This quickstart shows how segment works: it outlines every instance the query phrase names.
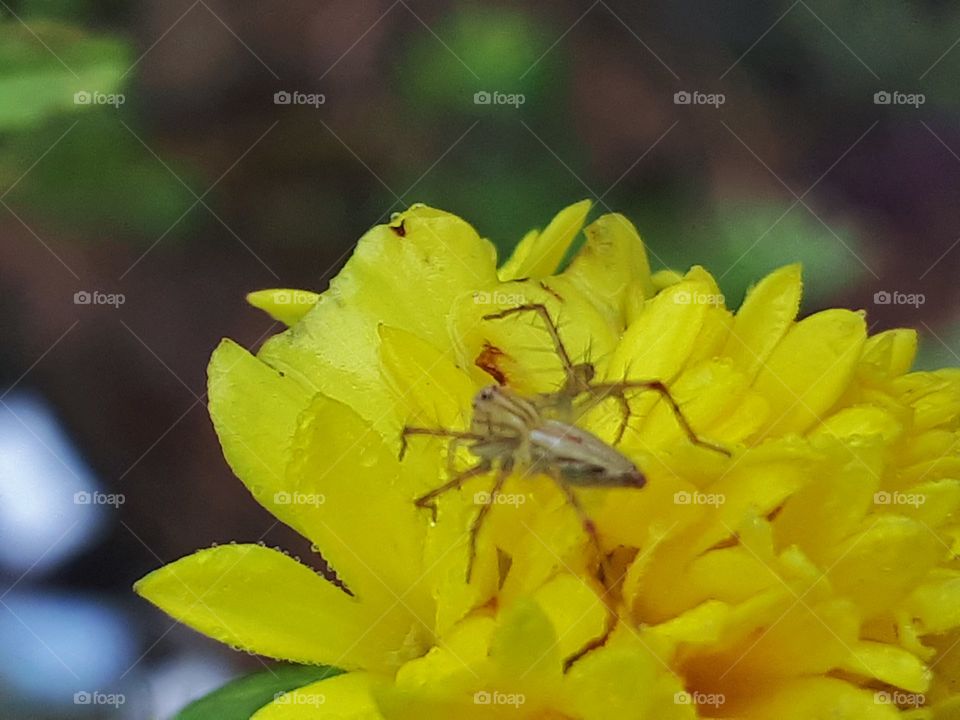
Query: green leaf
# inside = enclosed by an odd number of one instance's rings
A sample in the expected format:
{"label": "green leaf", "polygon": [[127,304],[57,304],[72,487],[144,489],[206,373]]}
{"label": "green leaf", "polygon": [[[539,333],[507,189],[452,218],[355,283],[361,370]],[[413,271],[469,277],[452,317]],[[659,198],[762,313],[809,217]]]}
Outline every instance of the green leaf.
{"label": "green leaf", "polygon": [[264,672],[255,673],[235,680],[210,694],[190,704],[177,715],[175,720],[248,720],[258,710],[273,700],[277,694],[294,690],[314,682],[342,674],[342,670],[326,666],[281,665]]}
{"label": "green leaf", "polygon": [[29,27],[14,20],[0,18],[0,131],[30,127],[52,115],[88,109],[74,101],[76,93],[116,93],[122,83],[122,75],[130,65],[130,52],[126,43],[119,39],[93,36],[82,30],[46,20],[30,20]]}

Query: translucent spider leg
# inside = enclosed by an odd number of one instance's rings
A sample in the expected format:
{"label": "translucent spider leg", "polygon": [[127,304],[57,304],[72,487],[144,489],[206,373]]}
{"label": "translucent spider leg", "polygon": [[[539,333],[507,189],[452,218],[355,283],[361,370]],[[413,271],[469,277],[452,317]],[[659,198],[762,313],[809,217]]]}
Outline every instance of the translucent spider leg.
{"label": "translucent spider leg", "polygon": [[601,582],[605,580],[606,573],[605,558],[595,524],[581,504],[579,499],[571,487],[558,474],[550,474],[557,486],[563,493],[567,501],[577,514],[584,531],[587,535],[596,553],[599,565]]}
{"label": "translucent spider leg", "polygon": [[469,551],[466,572],[466,581],[470,583],[477,550],[477,539],[484,520],[491,509],[496,503],[501,490],[511,471],[510,467],[503,467],[499,471],[490,492],[487,503],[483,504],[471,524],[469,532]]}
{"label": "translucent spider leg", "polygon": [[572,488],[559,477],[554,476],[554,480],[578,515],[584,528],[596,550],[599,566],[599,579],[604,587],[604,595],[601,599],[605,602],[609,611],[606,625],[602,634],[591,640],[582,648],[564,660],[563,665],[563,673],[568,672],[572,666],[590,652],[605,645],[620,618],[615,608],[610,605],[606,599],[611,587],[617,583],[622,577],[617,579],[608,587],[607,582],[609,575],[606,560],[606,556],[603,552],[595,524],[586,512]]}
{"label": "translucent spider leg", "polygon": [[439,428],[425,428],[405,426],[401,433],[401,446],[399,457],[402,460],[405,455],[407,448],[409,436],[427,436],[451,438],[461,441],[466,440],[470,440],[479,441],[485,438],[480,434],[463,431],[458,431]]}
{"label": "translucent spider leg", "polygon": [[600,383],[590,385],[584,392],[600,397],[601,401],[604,397],[616,397],[622,408],[624,413],[614,444],[619,443],[628,425],[631,411],[625,395],[627,390],[643,390],[655,392],[661,396],[667,403],[681,428],[693,444],[731,457],[731,451],[724,447],[700,438],[695,431],[667,386],[661,380],[652,381],[625,381],[614,383]]}
{"label": "translucent spider leg", "polygon": [[502,319],[513,315],[532,312],[538,314],[544,323],[562,363],[565,371],[568,375],[572,374],[574,365],[559,335],[558,329],[551,317],[545,305],[537,303],[529,303],[520,305],[495,313],[484,315],[484,320]]}
{"label": "translucent spider leg", "polygon": [[415,499],[414,503],[417,507],[430,509],[432,514],[433,520],[436,521],[436,507],[434,500],[439,496],[453,489],[458,489],[467,481],[472,478],[486,473],[491,470],[491,465],[487,462],[481,462],[480,464],[463,472],[444,484]]}

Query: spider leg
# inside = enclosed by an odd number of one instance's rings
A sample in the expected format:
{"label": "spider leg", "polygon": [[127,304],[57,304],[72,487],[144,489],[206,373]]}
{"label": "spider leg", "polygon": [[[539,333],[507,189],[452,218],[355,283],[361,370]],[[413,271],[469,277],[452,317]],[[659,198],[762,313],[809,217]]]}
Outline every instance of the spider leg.
{"label": "spider leg", "polygon": [[451,490],[460,488],[462,484],[474,477],[484,474],[490,470],[490,464],[487,462],[482,462],[476,466],[467,470],[440,486],[415,499],[414,503],[417,507],[430,509],[432,514],[432,519],[436,522],[436,505],[434,501],[437,497]]}
{"label": "spider leg", "polygon": [[491,509],[495,504],[501,490],[511,471],[510,467],[500,468],[490,494],[487,503],[482,505],[471,525],[469,532],[469,552],[466,573],[466,582],[470,582],[477,550],[477,539],[484,520]]}
{"label": "spider leg", "polygon": [[617,438],[617,443],[621,439],[628,423],[630,410],[625,395],[626,390],[645,390],[657,393],[666,401],[681,428],[692,444],[729,456],[733,455],[730,450],[722,446],[700,438],[693,428],[667,386],[661,380],[651,381],[626,381],[614,383],[603,383],[591,385],[587,391],[592,395],[613,396],[617,398],[624,410],[624,416]]}
{"label": "spider leg", "polygon": [[481,440],[485,438],[481,435],[475,433],[451,430],[442,428],[427,428],[404,426],[401,433],[401,446],[399,457],[402,461],[407,449],[409,436],[427,436],[453,438],[459,440]]}

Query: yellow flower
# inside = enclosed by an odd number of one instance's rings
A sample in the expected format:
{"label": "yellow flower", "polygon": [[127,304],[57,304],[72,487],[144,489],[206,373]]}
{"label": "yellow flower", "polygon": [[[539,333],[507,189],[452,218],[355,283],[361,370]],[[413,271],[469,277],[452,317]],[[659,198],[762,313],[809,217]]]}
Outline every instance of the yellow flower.
{"label": "yellow flower", "polygon": [[[212,356],[209,373],[210,411],[228,462],[259,503],[311,541],[350,593],[279,551],[253,544],[207,549],[159,569],[137,583],[137,592],[189,626],[240,649],[303,663],[331,664],[352,671],[279,698],[256,714],[256,720],[308,718],[618,718],[871,719],[960,717],[960,564],[959,370],[909,373],[917,343],[913,331],[895,330],[868,336],[864,314],[833,308],[796,321],[801,291],[799,267],[787,266],[762,279],[733,314],[706,269],[652,274],[634,226],[620,215],[604,215],[585,228],[586,242],[565,270],[557,270],[584,224],[589,202],[565,208],[542,232],[529,233],[498,271],[493,247],[460,218],[419,205],[365,234],[345,268],[322,295],[288,289],[252,293],[249,301],[290,326],[253,355],[227,339]],[[482,475],[438,499],[436,520],[412,503],[472,460],[463,447],[448,457],[437,438],[412,438],[404,460],[397,459],[403,425],[466,429],[477,390],[497,380],[521,395],[555,392],[565,377],[545,326],[527,314],[491,320],[483,316],[526,303],[545,304],[573,361],[593,363],[597,381],[660,380],[668,385],[698,438],[730,449],[731,457],[693,443],[668,405],[655,393],[631,392],[628,428],[616,447],[645,472],[646,488],[576,489],[603,542],[605,573],[576,513],[550,477],[515,473],[481,529],[472,579],[467,583],[468,528],[492,479]],[[576,423],[613,445],[625,416],[615,396],[588,410]]]}

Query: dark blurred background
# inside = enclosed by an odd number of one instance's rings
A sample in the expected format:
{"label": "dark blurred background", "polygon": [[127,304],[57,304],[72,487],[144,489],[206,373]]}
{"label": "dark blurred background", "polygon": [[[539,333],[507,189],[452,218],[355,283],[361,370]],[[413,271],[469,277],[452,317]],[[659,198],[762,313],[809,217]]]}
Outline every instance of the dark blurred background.
{"label": "dark blurred background", "polygon": [[415,201],[460,213],[504,251],[570,201],[592,198],[595,211],[622,211],[639,226],[656,267],[702,264],[714,272],[733,306],[753,279],[786,262],[804,262],[807,312],[834,304],[865,309],[873,330],[908,324],[921,330],[921,366],[958,365],[960,236],[960,5],[936,1],[721,3],[371,1],[232,3],[222,0],[0,0],[0,651],[0,702],[3,718],[164,718],[233,675],[262,667],[261,660],[230,652],[177,625],[133,596],[130,584],[149,570],[211,543],[260,540],[303,552],[307,548],[250,499],[223,461],[205,410],[205,368],[209,354],[223,335],[253,348],[280,326],[243,303],[246,291],[268,287],[324,288],[365,229]]}

